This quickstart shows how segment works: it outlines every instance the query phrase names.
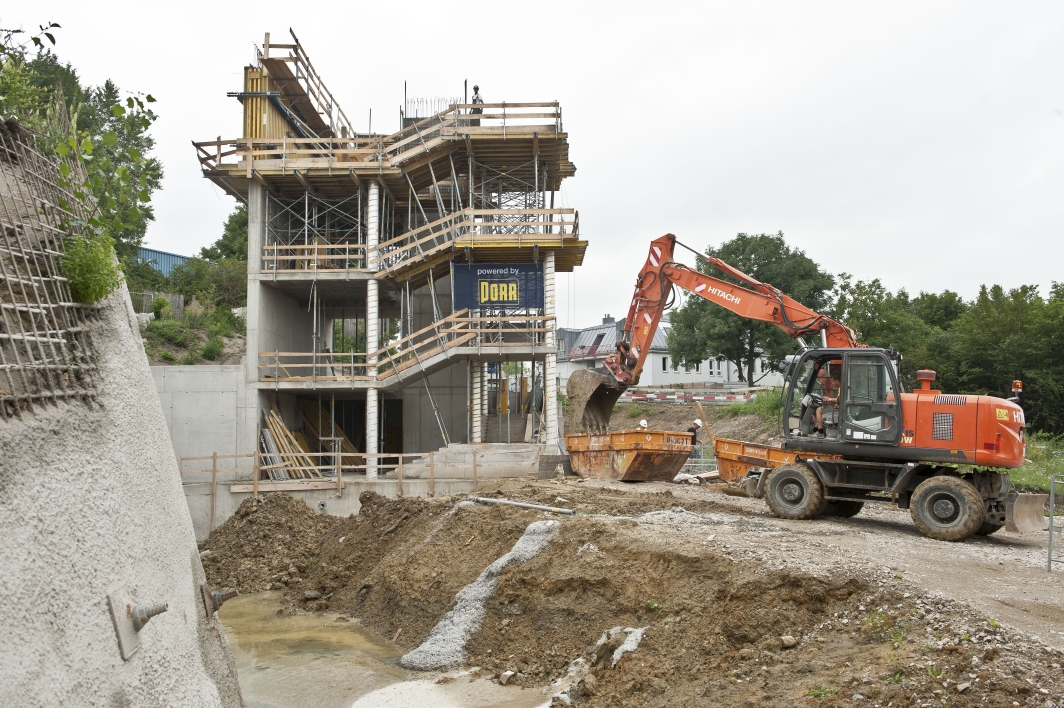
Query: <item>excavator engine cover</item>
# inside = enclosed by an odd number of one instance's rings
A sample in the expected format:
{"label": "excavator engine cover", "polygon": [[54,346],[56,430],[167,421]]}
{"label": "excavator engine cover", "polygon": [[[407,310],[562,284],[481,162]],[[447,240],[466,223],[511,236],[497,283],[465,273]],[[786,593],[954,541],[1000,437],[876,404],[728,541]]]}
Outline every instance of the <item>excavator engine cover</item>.
{"label": "excavator engine cover", "polygon": [[586,432],[592,435],[604,435],[608,433],[609,423],[615,405],[626,387],[619,384],[611,377],[597,372],[591,369],[582,369],[575,372],[569,377],[566,388],[570,404],[575,418]]}

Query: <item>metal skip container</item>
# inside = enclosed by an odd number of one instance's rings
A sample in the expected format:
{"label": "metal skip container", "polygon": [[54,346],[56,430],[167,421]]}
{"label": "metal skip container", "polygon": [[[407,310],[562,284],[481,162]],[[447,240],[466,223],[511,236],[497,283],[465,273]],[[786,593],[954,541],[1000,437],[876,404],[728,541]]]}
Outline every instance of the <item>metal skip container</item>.
{"label": "metal skip container", "polygon": [[632,430],[590,435],[585,433],[566,435],[566,444],[573,471],[582,478],[610,479],[629,482],[646,481],[671,481],[684,465],[693,450],[690,434],[685,432]]}

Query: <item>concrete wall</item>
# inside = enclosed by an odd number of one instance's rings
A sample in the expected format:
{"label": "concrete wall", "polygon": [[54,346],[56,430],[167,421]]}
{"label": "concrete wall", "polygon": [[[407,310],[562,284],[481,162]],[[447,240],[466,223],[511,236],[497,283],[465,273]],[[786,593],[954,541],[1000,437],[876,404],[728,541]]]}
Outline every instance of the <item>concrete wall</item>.
{"label": "concrete wall", "polygon": [[[452,443],[469,442],[467,426],[467,362],[459,362],[431,375],[428,379],[429,386]],[[403,409],[403,449],[410,452],[427,452],[440,449],[444,444],[424,383],[420,380],[402,389]]]}
{"label": "concrete wall", "polygon": [[[249,331],[248,344],[249,361],[260,352],[273,351],[310,352],[312,348],[313,318],[305,303],[301,305],[296,300],[269,286],[258,282],[260,315],[257,340],[252,339]],[[257,350],[252,350],[253,341],[257,341]]]}
{"label": "concrete wall", "polygon": [[[92,326],[91,337],[99,368],[94,377],[99,393],[95,404],[71,403],[39,406],[19,419],[0,422],[0,459],[4,460],[0,484],[0,526],[5,532],[0,546],[0,593],[6,600],[0,604],[0,654],[7,659],[0,670],[0,704],[15,706],[95,705],[122,706],[234,706],[240,703],[235,667],[216,616],[206,617],[198,585],[205,580],[166,424],[124,285],[101,306],[99,323]],[[169,611],[152,619],[139,634],[140,650],[126,661],[120,653],[107,599],[110,589],[124,583],[136,602],[169,602]]]}
{"label": "concrete wall", "polygon": [[[249,452],[243,443],[248,436],[243,408],[245,403],[243,366],[239,365],[222,366],[152,366],[151,372],[169,431],[175,455],[178,460],[183,456],[228,455]],[[223,467],[234,467],[233,460],[223,460],[218,463]]]}

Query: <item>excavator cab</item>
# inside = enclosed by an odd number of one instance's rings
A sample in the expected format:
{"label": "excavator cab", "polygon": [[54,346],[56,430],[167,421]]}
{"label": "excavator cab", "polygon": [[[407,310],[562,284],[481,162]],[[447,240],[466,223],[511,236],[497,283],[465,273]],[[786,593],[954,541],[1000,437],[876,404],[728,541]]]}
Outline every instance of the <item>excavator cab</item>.
{"label": "excavator cab", "polygon": [[789,374],[785,396],[784,438],[811,442],[856,442],[883,445],[897,445],[901,435],[901,413],[898,394],[900,390],[895,363],[898,356],[893,351],[870,348],[844,349],[808,349],[797,357],[788,369]]}

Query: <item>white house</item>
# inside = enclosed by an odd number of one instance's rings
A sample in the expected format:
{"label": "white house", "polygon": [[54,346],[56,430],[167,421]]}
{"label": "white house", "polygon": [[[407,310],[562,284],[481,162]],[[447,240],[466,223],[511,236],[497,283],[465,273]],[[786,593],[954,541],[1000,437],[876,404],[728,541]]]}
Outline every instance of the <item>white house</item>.
{"label": "white house", "polygon": [[[722,358],[708,358],[693,366],[673,368],[673,362],[669,355],[666,339],[670,324],[666,312],[656,333],[638,385],[642,387],[667,387],[676,383],[691,386],[750,385],[740,381],[734,364]],[[615,350],[615,344],[622,336],[624,323],[606,314],[602,324],[583,329],[559,329],[557,333],[559,350],[557,367],[560,388],[564,388],[572,372],[581,369],[602,367],[606,357]],[[755,386],[777,386],[783,383],[782,375],[776,371],[766,371],[766,360],[760,359],[755,362]]]}

